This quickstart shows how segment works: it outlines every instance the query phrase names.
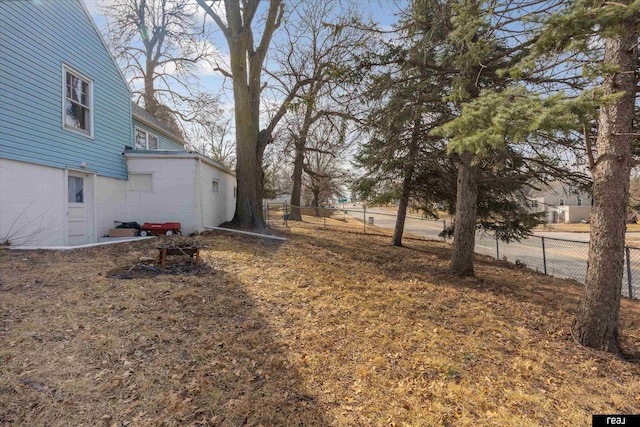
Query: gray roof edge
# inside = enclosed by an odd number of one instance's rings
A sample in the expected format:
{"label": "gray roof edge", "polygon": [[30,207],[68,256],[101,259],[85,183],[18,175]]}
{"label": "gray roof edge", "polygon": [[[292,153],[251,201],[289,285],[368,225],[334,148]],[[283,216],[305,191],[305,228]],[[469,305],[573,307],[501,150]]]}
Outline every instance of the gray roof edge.
{"label": "gray roof edge", "polygon": [[183,145],[187,147],[188,143],[174,133],[163,124],[160,120],[156,118],[148,112],[138,105],[135,102],[131,101],[131,105],[132,117],[146,125],[151,127],[155,130],[162,133],[166,136]]}
{"label": "gray roof edge", "polygon": [[170,150],[125,150],[124,154],[125,158],[129,157],[132,158],[191,158],[197,160],[201,160],[222,171],[235,177],[236,175],[234,171],[215,160],[214,160],[194,151]]}

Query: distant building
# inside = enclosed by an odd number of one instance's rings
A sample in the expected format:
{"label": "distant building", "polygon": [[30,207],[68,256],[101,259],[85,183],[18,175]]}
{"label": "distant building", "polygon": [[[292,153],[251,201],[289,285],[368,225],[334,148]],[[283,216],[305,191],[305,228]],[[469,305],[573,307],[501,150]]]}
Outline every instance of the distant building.
{"label": "distant building", "polygon": [[564,183],[558,181],[554,181],[539,190],[531,189],[528,194],[529,206],[532,212],[545,212],[547,223],[574,223],[589,219],[591,211],[591,196],[583,191],[579,191]]}

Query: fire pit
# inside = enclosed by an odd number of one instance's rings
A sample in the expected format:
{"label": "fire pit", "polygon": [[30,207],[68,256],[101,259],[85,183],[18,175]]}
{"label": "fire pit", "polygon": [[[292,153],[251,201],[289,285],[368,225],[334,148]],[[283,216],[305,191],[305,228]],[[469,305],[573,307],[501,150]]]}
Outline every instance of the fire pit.
{"label": "fire pit", "polygon": [[177,255],[189,258],[189,262],[193,263],[195,268],[198,266],[200,259],[200,248],[195,246],[185,246],[169,245],[165,246],[156,247],[159,251],[159,260],[162,271],[166,266],[166,261],[168,256],[175,256]]}

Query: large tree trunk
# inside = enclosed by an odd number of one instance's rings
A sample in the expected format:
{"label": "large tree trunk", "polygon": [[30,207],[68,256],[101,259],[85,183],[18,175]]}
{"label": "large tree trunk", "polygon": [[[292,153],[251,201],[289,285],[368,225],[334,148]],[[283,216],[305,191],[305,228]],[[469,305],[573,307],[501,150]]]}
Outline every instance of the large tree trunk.
{"label": "large tree trunk", "polygon": [[613,104],[601,107],[597,140],[597,151],[598,157],[593,169],[593,203],[591,218],[591,232],[585,290],[573,329],[576,338],[582,345],[617,353],[618,322],[624,262],[625,230],[625,215],[628,199],[631,160],[632,140],[631,136],[636,86],[635,72],[637,65],[637,36],[634,23],[630,21],[624,28],[625,34],[608,38],[605,45],[605,63],[618,70],[606,77],[603,83],[606,94],[623,93]]}
{"label": "large tree trunk", "polygon": [[473,155],[468,152],[464,152],[459,155],[458,170],[456,208],[453,241],[452,256],[449,270],[453,274],[460,276],[474,276],[474,253],[476,226],[477,202],[478,189],[477,176],[477,166],[472,165]]}
{"label": "large tree trunk", "polygon": [[205,0],[195,0],[216,23],[226,38],[229,48],[235,107],[236,147],[237,161],[236,169],[237,187],[236,212],[232,222],[241,227],[260,229],[264,228],[262,205],[264,171],[262,165],[264,150],[271,139],[274,123],[263,131],[259,131],[261,82],[261,74],[266,54],[274,32],[279,26],[284,12],[282,0],[270,0],[259,45],[254,47],[254,33],[251,27],[260,0],[224,0],[225,20],[211,8],[211,4]]}
{"label": "large tree trunk", "polygon": [[260,229],[264,228],[264,223],[262,211],[262,184],[263,173],[262,168],[257,156],[255,145],[238,143],[237,146],[237,165],[236,169],[237,187],[236,212],[232,222],[240,227],[245,228]]}
{"label": "large tree trunk", "polygon": [[155,116],[158,108],[159,104],[155,97],[154,76],[154,69],[153,65],[148,58],[146,66],[146,73],[144,77],[144,93],[143,97],[145,106],[145,110]]}
{"label": "large tree trunk", "polygon": [[[266,142],[259,140],[265,136],[260,134],[253,109],[253,100],[250,87],[240,78],[233,78],[233,87],[235,110],[236,148],[237,161],[236,166],[237,194],[235,215],[232,221],[235,225],[245,228],[260,229],[264,228],[264,223],[262,209],[262,197],[263,181],[262,156]],[[231,63],[234,74],[241,75],[246,75],[246,63],[242,49],[238,52],[231,51]]]}

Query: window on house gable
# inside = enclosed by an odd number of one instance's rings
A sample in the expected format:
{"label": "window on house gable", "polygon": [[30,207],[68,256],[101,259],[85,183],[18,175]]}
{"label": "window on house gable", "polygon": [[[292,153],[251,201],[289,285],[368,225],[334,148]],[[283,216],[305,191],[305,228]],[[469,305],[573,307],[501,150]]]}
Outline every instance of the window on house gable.
{"label": "window on house gable", "polygon": [[578,196],[577,199],[577,206],[581,206],[583,205],[582,202],[582,198]]}
{"label": "window on house gable", "polygon": [[147,134],[147,149],[152,150],[157,150],[158,148],[158,137],[155,135],[148,133]]}
{"label": "window on house gable", "polygon": [[212,187],[213,193],[219,193],[219,181],[217,180],[213,180],[212,183]]}
{"label": "window on house gable", "polygon": [[559,205],[562,206],[566,205],[565,204],[565,199],[563,198],[562,197],[559,201]]}
{"label": "window on house gable", "polygon": [[93,132],[92,114],[93,104],[93,82],[79,74],[65,67],[63,72],[64,76],[64,95],[63,128],[76,131],[92,136]]}
{"label": "window on house gable", "polygon": [[142,129],[136,127],[135,132],[135,149],[142,150],[158,150],[158,137]]}
{"label": "window on house gable", "polygon": [[135,135],[135,144],[134,148],[143,150],[146,149],[146,132],[136,128]]}

